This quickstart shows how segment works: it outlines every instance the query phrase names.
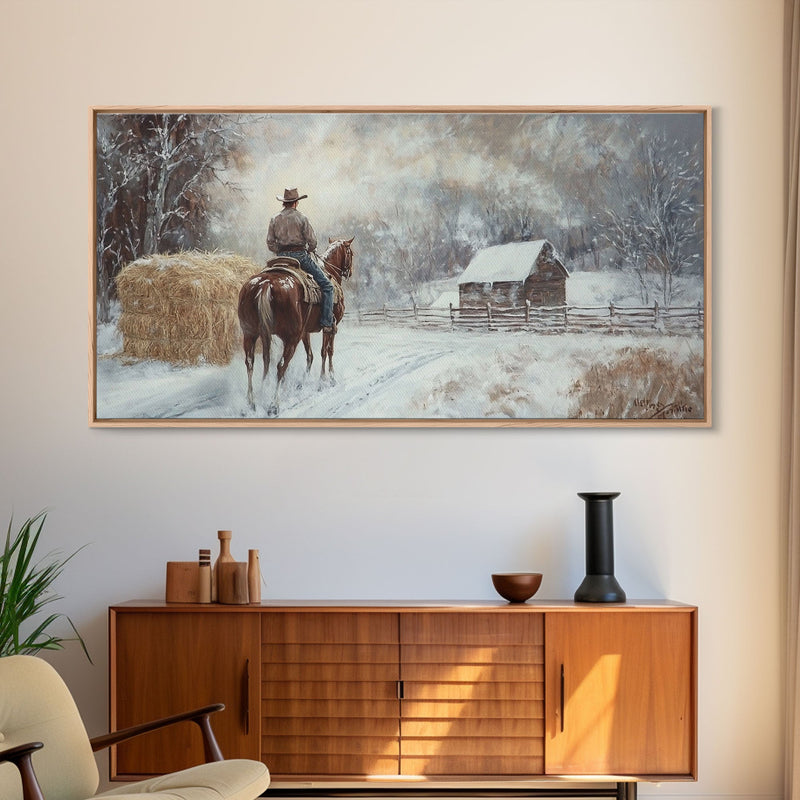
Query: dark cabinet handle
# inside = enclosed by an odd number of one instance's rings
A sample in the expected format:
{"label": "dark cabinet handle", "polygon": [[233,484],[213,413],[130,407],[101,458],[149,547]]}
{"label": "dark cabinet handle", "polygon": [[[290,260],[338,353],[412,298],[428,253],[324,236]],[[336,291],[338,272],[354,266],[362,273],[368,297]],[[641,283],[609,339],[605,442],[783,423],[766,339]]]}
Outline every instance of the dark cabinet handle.
{"label": "dark cabinet handle", "polygon": [[250,719],[250,680],[249,667],[250,661],[248,657],[245,662],[244,676],[243,679],[244,683],[243,690],[243,722],[245,735],[249,735]]}
{"label": "dark cabinet handle", "polygon": [[564,732],[565,722],[564,718],[565,706],[565,671],[564,664],[561,664],[560,669],[560,729],[562,733]]}

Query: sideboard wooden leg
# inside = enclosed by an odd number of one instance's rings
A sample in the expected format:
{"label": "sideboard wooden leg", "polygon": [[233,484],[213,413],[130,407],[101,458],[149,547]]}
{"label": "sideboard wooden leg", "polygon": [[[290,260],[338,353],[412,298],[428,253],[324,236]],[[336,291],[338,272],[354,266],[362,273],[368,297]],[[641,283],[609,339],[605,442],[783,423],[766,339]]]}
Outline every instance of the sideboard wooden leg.
{"label": "sideboard wooden leg", "polygon": [[638,794],[638,785],[636,781],[623,781],[617,783],[617,800],[637,800]]}

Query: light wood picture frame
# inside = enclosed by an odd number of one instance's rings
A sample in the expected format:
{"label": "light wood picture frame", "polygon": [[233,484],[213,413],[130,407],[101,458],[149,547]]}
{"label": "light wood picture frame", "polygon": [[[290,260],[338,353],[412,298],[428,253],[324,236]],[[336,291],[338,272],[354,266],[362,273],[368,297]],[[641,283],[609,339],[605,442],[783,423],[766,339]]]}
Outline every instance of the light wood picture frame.
{"label": "light wood picture frame", "polygon": [[[653,107],[356,107],[204,108],[117,107],[91,108],[89,420],[91,426],[430,427],[710,427],[711,416],[711,109],[703,106]],[[318,262],[340,285],[335,332],[321,334],[314,288],[302,288],[303,271],[266,272],[268,228],[293,188],[301,199],[297,207],[312,226]],[[285,333],[298,318],[310,333]],[[264,343],[271,357],[263,380]],[[248,361],[255,361],[248,390]]]}

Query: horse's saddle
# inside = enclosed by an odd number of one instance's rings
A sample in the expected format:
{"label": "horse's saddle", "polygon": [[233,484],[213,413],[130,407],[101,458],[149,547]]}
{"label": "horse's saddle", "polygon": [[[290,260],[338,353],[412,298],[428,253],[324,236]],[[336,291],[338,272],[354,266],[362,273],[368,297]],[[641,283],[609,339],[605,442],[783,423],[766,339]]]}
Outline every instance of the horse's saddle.
{"label": "horse's saddle", "polygon": [[[262,272],[281,272],[291,275],[297,279],[303,289],[303,301],[311,305],[321,303],[322,293],[318,284],[311,274],[302,269],[298,260],[287,256],[278,256],[267,261],[267,263]],[[334,303],[342,299],[342,289],[335,281],[331,281],[334,289]]]}

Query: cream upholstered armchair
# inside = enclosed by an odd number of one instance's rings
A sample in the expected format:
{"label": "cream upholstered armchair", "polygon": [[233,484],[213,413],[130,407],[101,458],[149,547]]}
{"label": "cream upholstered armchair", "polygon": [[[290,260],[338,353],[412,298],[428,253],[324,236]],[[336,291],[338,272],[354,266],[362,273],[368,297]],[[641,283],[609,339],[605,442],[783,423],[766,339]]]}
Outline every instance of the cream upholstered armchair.
{"label": "cream upholstered armchair", "polygon": [[[0,799],[10,800],[148,800],[253,800],[267,790],[270,778],[267,767],[260,762],[240,759],[223,760],[210,725],[209,716],[224,707],[216,705],[113,733],[90,740],[70,692],[56,671],[46,662],[36,657],[19,655],[0,658]],[[202,731],[206,759],[209,763],[98,794],[99,776],[93,752],[160,727],[186,721],[194,721]]]}

